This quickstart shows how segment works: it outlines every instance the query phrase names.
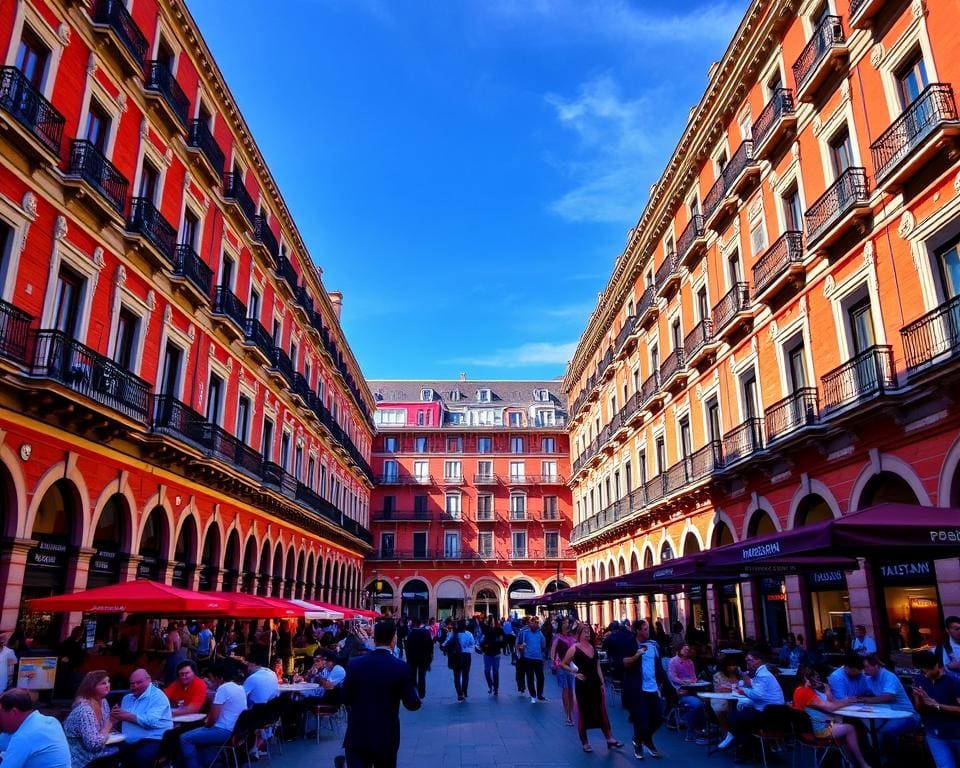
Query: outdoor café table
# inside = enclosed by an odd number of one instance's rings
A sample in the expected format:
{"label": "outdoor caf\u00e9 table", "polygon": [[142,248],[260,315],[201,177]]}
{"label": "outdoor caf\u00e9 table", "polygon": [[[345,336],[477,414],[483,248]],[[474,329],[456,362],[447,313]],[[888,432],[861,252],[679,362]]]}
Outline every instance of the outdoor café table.
{"label": "outdoor caf\u00e9 table", "polygon": [[172,720],[175,725],[180,724],[188,724],[197,723],[205,719],[206,715],[202,713],[190,713],[172,716]]}
{"label": "outdoor caf\u00e9 table", "polygon": [[111,746],[116,745],[122,743],[126,741],[125,735],[119,732],[111,732],[107,737],[105,741],[105,746]]}
{"label": "outdoor caf\u00e9 table", "polygon": [[834,710],[833,714],[848,718],[862,719],[867,722],[871,744],[872,748],[877,748],[878,744],[877,734],[878,726],[878,721],[901,719],[911,717],[914,713],[875,705],[854,705]]}
{"label": "outdoor caf\u00e9 table", "polygon": [[316,690],[320,688],[320,684],[316,683],[302,682],[300,683],[283,683],[278,686],[281,693],[297,693]]}
{"label": "outdoor caf\u00e9 table", "polygon": [[778,671],[780,675],[785,676],[796,676],[798,671],[796,668],[778,667]]}
{"label": "outdoor caf\u00e9 table", "polygon": [[746,701],[747,697],[731,691],[729,692],[701,692],[697,693],[698,697],[705,700],[738,701]]}

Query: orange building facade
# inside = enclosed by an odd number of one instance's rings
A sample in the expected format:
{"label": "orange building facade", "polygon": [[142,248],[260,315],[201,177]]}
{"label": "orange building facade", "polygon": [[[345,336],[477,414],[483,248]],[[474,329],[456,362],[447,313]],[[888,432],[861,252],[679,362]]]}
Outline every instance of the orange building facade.
{"label": "orange building facade", "polygon": [[[956,401],[960,332],[960,169],[957,139],[960,129],[952,85],[960,80],[960,39],[950,3],[869,0],[752,2],[722,60],[712,68],[708,86],[622,253],[563,382],[571,407],[572,494],[578,582],[588,582],[655,565],[715,546],[839,516],[885,501],[960,508],[960,409]],[[930,561],[906,551],[897,562],[864,562],[858,571],[758,579],[593,606],[595,621],[628,615],[692,622],[719,640],[749,635],[779,645],[788,629],[813,640],[830,627],[862,623],[874,628],[884,648],[938,638],[943,616],[960,613],[960,568],[956,559]]]}
{"label": "orange building facade", "polygon": [[374,550],[365,567],[366,598],[376,609],[411,617],[462,617],[479,613],[503,617],[509,612],[527,613],[519,600],[575,584],[573,555],[569,548],[571,521],[566,406],[557,381],[468,381],[464,377],[455,381],[368,381],[377,401],[377,429],[371,461],[376,478],[371,511]]}
{"label": "orange building facade", "polygon": [[184,3],[177,0],[20,0],[0,5],[0,40],[5,56],[0,82],[0,419],[0,628],[21,630],[36,647],[55,642],[71,622],[25,612],[25,599],[140,577],[186,586],[358,603],[363,556],[371,549],[368,525],[373,401],[339,325],[340,295],[328,293],[243,118]]}

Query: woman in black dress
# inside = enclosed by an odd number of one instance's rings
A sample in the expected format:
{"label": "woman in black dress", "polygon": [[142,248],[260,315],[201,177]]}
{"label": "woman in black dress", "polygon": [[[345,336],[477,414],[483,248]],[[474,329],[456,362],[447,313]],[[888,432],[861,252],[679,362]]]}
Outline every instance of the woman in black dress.
{"label": "woman in black dress", "polygon": [[624,745],[613,737],[605,704],[604,680],[596,650],[593,644],[593,632],[587,624],[580,624],[574,634],[577,641],[565,654],[562,664],[563,668],[575,675],[575,694],[578,712],[578,731],[584,752],[593,752],[587,738],[587,729],[600,728],[609,748],[618,748]]}

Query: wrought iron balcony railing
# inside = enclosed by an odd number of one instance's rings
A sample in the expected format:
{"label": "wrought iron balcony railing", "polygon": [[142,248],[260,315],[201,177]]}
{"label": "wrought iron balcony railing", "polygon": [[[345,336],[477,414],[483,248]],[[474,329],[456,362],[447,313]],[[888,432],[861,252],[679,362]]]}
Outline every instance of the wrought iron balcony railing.
{"label": "wrought iron balcony railing", "polygon": [[640,395],[641,407],[646,406],[653,398],[656,393],[660,390],[661,384],[661,378],[659,370],[654,370],[644,381],[641,386]]}
{"label": "wrought iron balcony railing", "polygon": [[816,388],[808,387],[798,389],[794,393],[772,405],[765,410],[765,429],[767,440],[771,441],[804,427],[817,424],[819,420],[819,402]]}
{"label": "wrought iron balcony railing", "polygon": [[175,259],[177,233],[175,228],[163,217],[150,199],[143,197],[133,197],[130,204],[130,214],[126,227],[129,232],[141,235],[172,265]]}
{"label": "wrought iron balcony railing", "polygon": [[128,181],[104,155],[88,140],[74,140],[71,145],[71,151],[67,171],[67,175],[84,181],[96,190],[116,212],[122,214],[127,193]]}
{"label": "wrought iron balcony railing", "polygon": [[279,245],[277,240],[270,227],[266,216],[261,214],[254,217],[253,228],[253,239],[264,246],[272,258],[276,259],[279,254]]}
{"label": "wrought iron balcony railing", "polygon": [[759,418],[749,418],[744,422],[728,432],[723,437],[723,454],[726,467],[739,460],[750,456],[763,448],[763,420]]}
{"label": "wrought iron balcony railing", "polygon": [[392,510],[384,509],[373,512],[373,519],[380,521],[429,521],[433,519],[431,513],[427,510],[406,510],[402,511],[394,509]]}
{"label": "wrought iron balcony railing", "polygon": [[190,122],[187,143],[189,147],[199,150],[208,162],[218,178],[222,177],[225,164],[225,154],[219,146],[210,130],[206,120],[195,119]]}
{"label": "wrought iron balcony railing", "polygon": [[771,245],[755,264],[753,268],[755,290],[757,295],[761,294],[781,277],[793,265],[800,265],[803,261],[803,237],[800,231],[787,231]]}
{"label": "wrought iron balcony railing", "polygon": [[151,432],[168,435],[182,441],[199,445],[203,444],[204,435],[203,426],[206,422],[203,416],[171,395],[162,394],[155,396],[151,426]]}
{"label": "wrought iron balcony railing", "polygon": [[246,309],[242,301],[228,288],[224,286],[215,286],[211,310],[213,314],[220,315],[228,318],[241,330],[244,328],[246,316]]}
{"label": "wrought iron balcony railing", "polygon": [[94,23],[109,27],[118,38],[137,64],[142,67],[144,63],[148,42],[121,0],[97,0],[93,14]]}
{"label": "wrought iron balcony railing", "polygon": [[182,127],[187,128],[189,120],[189,112],[190,102],[165,61],[157,60],[146,61],[144,77],[144,88],[161,96],[178,120]]}
{"label": "wrought iron balcony railing", "polygon": [[876,179],[879,184],[921,145],[941,127],[949,123],[958,124],[958,115],[953,92],[950,84],[932,83],[915,99],[893,123],[871,146],[871,152],[876,172]]}
{"label": "wrought iron balcony railing", "polygon": [[685,336],[683,348],[685,353],[686,359],[691,361],[695,359],[700,351],[709,343],[713,341],[714,337],[714,324],[712,319],[708,317],[697,323],[691,331]]}
{"label": "wrought iron balcony railing", "polygon": [[779,127],[784,123],[785,119],[795,117],[795,105],[793,93],[790,89],[782,88],[777,88],[772,94],[770,99],[752,126],[752,135],[755,148],[758,154],[761,148],[765,147],[767,140],[778,133]]}
{"label": "wrought iron balcony railing", "polygon": [[637,306],[637,315],[638,321],[642,326],[647,321],[651,308],[655,308],[656,291],[652,285],[646,287],[639,300]]}
{"label": "wrought iron balcony railing", "polygon": [[856,206],[869,204],[869,185],[865,168],[851,167],[842,173],[837,179],[805,213],[805,218],[809,244],[819,240]]}
{"label": "wrought iron balcony railing", "polygon": [[727,292],[713,308],[714,330],[718,334],[722,332],[738,314],[748,311],[750,307],[749,285],[744,282],[738,282]]}
{"label": "wrought iron balcony railing", "polygon": [[57,330],[40,329],[35,334],[35,354],[31,373],[33,377],[54,380],[77,393],[134,420],[145,424],[149,415],[150,385],[145,381],[111,360]]}
{"label": "wrought iron balcony railing", "polygon": [[814,31],[811,38],[792,67],[797,88],[801,90],[812,80],[821,63],[825,61],[832,50],[843,45],[846,41],[842,21],[839,16],[828,15],[823,18]]}
{"label": "wrought iron balcony railing", "polygon": [[33,320],[32,316],[7,302],[0,300],[0,355],[19,363],[25,363],[29,337],[29,329]]}
{"label": "wrought iron balcony railing", "polygon": [[275,270],[279,278],[287,283],[291,291],[295,293],[298,289],[297,280],[297,275],[289,259],[282,253],[278,252],[275,258],[276,265]]}
{"label": "wrought iron balcony railing", "polygon": [[213,279],[213,271],[201,258],[190,245],[184,244],[176,245],[173,267],[173,275],[187,279],[203,296],[209,296]]}
{"label": "wrought iron balcony railing", "polygon": [[679,269],[679,261],[676,252],[670,252],[658,268],[656,272],[655,282],[658,292],[662,291],[678,273]]}
{"label": "wrought iron balcony railing", "polygon": [[889,390],[896,388],[896,383],[892,347],[876,345],[865,350],[844,364],[823,376],[821,380],[824,394],[823,407],[825,412],[833,410],[848,404],[865,400],[880,395]]}
{"label": "wrought iron balcony railing", "polygon": [[754,153],[754,142],[750,139],[745,139],[740,145],[731,158],[724,170],[724,176],[727,181],[727,188],[728,192],[733,191],[748,170],[757,166],[757,162]]}
{"label": "wrought iron balcony railing", "polygon": [[269,368],[278,372],[286,382],[289,387],[293,388],[295,380],[295,373],[292,361],[290,357],[282,348],[274,346],[269,355],[271,362]]}
{"label": "wrought iron balcony railing", "polygon": [[236,204],[252,227],[256,214],[256,207],[254,202],[244,184],[242,174],[232,172],[224,173],[223,186],[223,192],[224,198]]}
{"label": "wrought iron balcony railing", "polygon": [[274,347],[273,340],[270,334],[258,319],[247,317],[244,322],[244,342],[254,346],[268,359],[272,359],[272,355]]}
{"label": "wrought iron balcony railing", "polygon": [[726,196],[729,185],[726,173],[726,168],[718,175],[703,201],[703,216],[705,221],[711,221]]}
{"label": "wrought iron balcony railing", "polygon": [[685,370],[686,366],[686,360],[685,351],[683,346],[678,346],[662,361],[659,371],[661,380],[664,386],[669,386],[673,377]]}
{"label": "wrought iron balcony railing", "polygon": [[20,70],[12,66],[0,67],[0,107],[10,115],[28,131],[48,150],[53,154],[59,156],[65,120],[64,116],[39,92]]}
{"label": "wrought iron balcony railing", "polygon": [[[677,254],[681,262],[685,263],[688,256],[691,252],[696,242],[705,236],[706,232],[704,223],[705,217],[699,214],[695,214],[691,219],[680,236],[677,242]],[[657,284],[660,285],[660,274],[658,270]]]}
{"label": "wrought iron balcony railing", "polygon": [[960,356],[960,294],[950,299],[906,326],[900,331],[903,341],[906,364],[910,373],[915,374],[943,361]]}

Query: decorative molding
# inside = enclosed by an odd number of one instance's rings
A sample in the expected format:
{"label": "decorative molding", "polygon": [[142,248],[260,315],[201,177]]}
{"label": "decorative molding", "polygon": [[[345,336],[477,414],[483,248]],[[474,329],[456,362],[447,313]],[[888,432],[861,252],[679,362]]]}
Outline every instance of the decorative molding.
{"label": "decorative molding", "polygon": [[713,372],[713,374],[712,378],[714,383],[719,383],[720,378],[719,369],[715,368]]}
{"label": "decorative molding", "polygon": [[151,312],[156,309],[156,294],[154,290],[150,289],[147,293],[146,299],[146,303]]}
{"label": "decorative molding", "polygon": [[960,194],[960,174],[959,172],[953,184],[954,189],[956,193]]}
{"label": "decorative molding", "polygon": [[149,133],[149,123],[145,117],[141,122],[140,127],[140,136],[143,138],[147,138]]}
{"label": "decorative molding", "polygon": [[877,42],[872,48],[870,54],[870,63],[875,69],[879,69],[885,56],[886,52],[882,42]]}
{"label": "decorative molding", "polygon": [[851,96],[851,88],[849,80],[845,78],[840,84],[840,88],[841,100],[845,102],[850,100]]}
{"label": "decorative molding", "polygon": [[823,288],[823,293],[824,297],[829,299],[835,289],[835,281],[833,275],[827,275],[824,281]]}
{"label": "decorative molding", "polygon": [[116,102],[122,113],[126,114],[128,107],[128,101],[127,96],[125,92],[122,91],[118,93],[116,98]]}
{"label": "decorative molding", "polygon": [[821,132],[823,128],[823,122],[819,114],[816,114],[812,122],[812,129],[814,134],[818,136]]}
{"label": "decorative molding", "polygon": [[925,0],[912,0],[911,5],[911,14],[913,18],[918,20],[925,16],[927,9]]}
{"label": "decorative molding", "polygon": [[804,317],[808,316],[809,312],[809,302],[806,294],[800,298],[799,305],[799,311],[800,315]]}
{"label": "decorative molding", "polygon": [[170,304],[166,304],[164,308],[162,317],[164,325],[170,324],[172,317],[172,308]]}
{"label": "decorative molding", "polygon": [[64,46],[68,46],[71,41],[71,29],[69,25],[62,21],[57,28],[57,36]]}
{"label": "decorative molding", "polygon": [[173,163],[174,154],[172,148],[168,147],[163,155],[163,161],[166,167],[168,167]]}
{"label": "decorative molding", "polygon": [[191,324],[188,327],[187,331],[187,335],[190,341],[194,342],[196,338],[196,330],[195,326]]}
{"label": "decorative molding", "polygon": [[208,346],[208,357],[212,359],[215,359],[215,355],[216,351],[215,345],[211,342]]}
{"label": "decorative molding", "polygon": [[24,213],[31,222],[36,220],[38,213],[37,197],[33,192],[27,191],[23,196],[21,204],[21,207]]}
{"label": "decorative molding", "polygon": [[88,57],[86,68],[87,74],[91,76],[95,74],[97,67],[97,60],[95,52],[91,51]]}
{"label": "decorative molding", "polygon": [[914,229],[916,224],[914,215],[909,210],[904,212],[901,217],[897,232],[901,239],[907,239]]}
{"label": "decorative molding", "polygon": [[779,333],[779,328],[777,323],[774,319],[768,327],[768,334],[771,340],[775,341]]}
{"label": "decorative molding", "polygon": [[192,182],[192,175],[189,170],[185,171],[183,179],[183,190],[186,191],[190,186]]}
{"label": "decorative molding", "polygon": [[228,371],[232,373],[234,366],[234,360],[232,356],[227,357],[227,362],[226,366]]}
{"label": "decorative molding", "polygon": [[867,267],[873,267],[876,262],[876,253],[874,245],[871,240],[867,240],[864,245],[863,256],[864,265]]}
{"label": "decorative molding", "polygon": [[125,267],[121,264],[122,265],[118,265],[115,272],[114,283],[119,289],[126,285],[127,275]]}
{"label": "decorative molding", "polygon": [[697,399],[698,401],[702,401],[703,397],[703,389],[700,383],[698,383],[695,390]]}

